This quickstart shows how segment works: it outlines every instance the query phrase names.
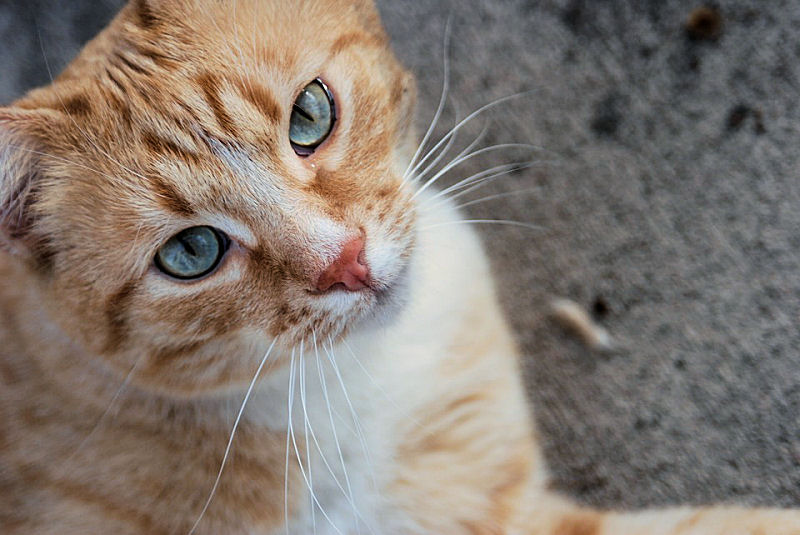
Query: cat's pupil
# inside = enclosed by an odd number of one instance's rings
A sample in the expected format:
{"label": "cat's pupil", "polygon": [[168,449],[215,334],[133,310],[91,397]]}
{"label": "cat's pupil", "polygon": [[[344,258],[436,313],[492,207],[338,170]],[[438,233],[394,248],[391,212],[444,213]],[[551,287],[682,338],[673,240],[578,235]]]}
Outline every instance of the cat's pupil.
{"label": "cat's pupil", "polygon": [[189,241],[182,237],[179,240],[183,246],[184,248],[190,255],[195,256],[198,254],[196,252]]}
{"label": "cat's pupil", "polygon": [[317,79],[310,83],[301,91],[293,105],[290,121],[290,127],[289,136],[292,146],[299,155],[306,156],[314,152],[316,148],[327,139],[333,127],[335,120],[335,109],[333,99],[329,90],[321,80]]}

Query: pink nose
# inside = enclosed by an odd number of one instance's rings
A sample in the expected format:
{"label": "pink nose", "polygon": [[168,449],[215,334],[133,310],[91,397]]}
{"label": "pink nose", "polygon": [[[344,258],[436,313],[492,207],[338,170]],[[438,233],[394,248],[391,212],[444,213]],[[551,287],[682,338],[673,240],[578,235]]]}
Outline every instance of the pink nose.
{"label": "pink nose", "polygon": [[364,240],[360,238],[356,238],[345,244],[337,259],[324,270],[317,282],[317,291],[324,292],[337,285],[341,285],[345,289],[349,291],[357,291],[368,287],[369,269],[363,262]]}

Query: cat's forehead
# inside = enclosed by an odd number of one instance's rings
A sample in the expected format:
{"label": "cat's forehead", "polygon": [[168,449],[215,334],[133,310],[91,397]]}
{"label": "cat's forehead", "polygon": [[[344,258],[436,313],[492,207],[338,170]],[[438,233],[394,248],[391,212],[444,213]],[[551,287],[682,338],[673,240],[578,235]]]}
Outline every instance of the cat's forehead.
{"label": "cat's forehead", "polygon": [[318,65],[340,54],[366,47],[386,47],[387,39],[372,1],[306,0],[274,1],[252,0],[221,1],[217,0],[139,0],[131,3],[125,15],[129,23],[135,27],[133,33],[146,33],[149,39],[159,41],[160,46],[168,48],[176,44],[186,52],[199,54],[207,61],[221,61],[231,68],[254,61],[279,67],[284,73],[302,71],[305,65]]}

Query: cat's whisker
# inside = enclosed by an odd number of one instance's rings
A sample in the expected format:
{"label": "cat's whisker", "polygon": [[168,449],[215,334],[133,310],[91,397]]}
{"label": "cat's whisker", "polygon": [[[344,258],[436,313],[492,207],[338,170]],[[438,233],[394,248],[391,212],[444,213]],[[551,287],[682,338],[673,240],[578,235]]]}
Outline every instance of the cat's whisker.
{"label": "cat's whisker", "polygon": [[[329,524],[339,535],[344,535],[331,519],[313,491],[313,486],[309,480],[301,455],[294,429],[292,412],[292,408],[294,404],[294,398],[297,379],[296,367],[292,364],[290,372],[289,405],[289,420],[288,418],[289,433],[291,437],[291,441],[301,474],[308,490],[312,501],[312,511],[315,505]],[[292,352],[292,362],[294,362],[294,349]]]}
{"label": "cat's whisker", "polygon": [[470,180],[462,180],[455,184],[436,194],[432,199],[439,199],[446,197],[447,202],[451,202],[461,197],[465,196],[494,182],[497,178],[501,178],[533,167],[542,162],[519,162],[512,163],[508,169],[500,171],[481,177],[476,177]]}
{"label": "cat's whisker", "polygon": [[440,170],[432,177],[426,181],[424,185],[418,189],[412,197],[414,199],[432,185],[440,178],[455,167],[473,158],[490,152],[507,149],[520,149],[539,150],[539,147],[530,144],[510,143],[504,143],[481,148],[465,155],[455,159]]}
{"label": "cat's whisker", "polygon": [[[421,181],[423,177],[434,170],[441,161],[449,152],[456,143],[459,137],[454,135],[448,142],[439,152],[434,160],[425,167],[418,175],[411,178],[411,183],[417,183]],[[457,103],[453,102],[454,114],[455,118],[454,121],[454,125],[458,123],[459,119],[459,115],[457,105]],[[472,142],[476,143],[477,140]]]}
{"label": "cat's whisker", "polygon": [[[306,452],[307,473],[309,484],[309,490],[312,496],[314,496],[314,488],[312,471],[311,452],[311,436],[316,442],[316,437],[314,436],[313,429],[309,432],[311,426],[308,413],[306,399],[305,377],[306,377],[304,344],[301,339],[299,354],[300,378],[299,376],[301,405],[303,412],[304,439]],[[316,516],[316,512],[314,503],[312,499],[311,504],[311,513],[313,532],[317,533]]]}
{"label": "cat's whisker", "polygon": [[487,196],[460,204],[455,207],[457,209],[461,209],[478,204],[494,200],[510,197],[524,195],[530,193],[539,193],[542,188],[537,187],[535,188],[531,188],[495,194]]}
{"label": "cat's whisker", "polygon": [[536,90],[530,90],[501,97],[480,107],[462,120],[446,133],[445,133],[424,158],[422,158],[410,172],[410,176],[415,176],[421,167],[427,160],[433,154],[454,135],[476,118],[480,116],[487,111],[509,101],[533,94]]}
{"label": "cat's whisker", "polygon": [[[465,195],[485,185],[495,179],[526,168],[533,166],[534,162],[511,162],[513,163],[499,165],[474,174],[425,199],[422,207],[427,210],[434,209],[439,206],[463,195]],[[459,191],[464,190],[449,197],[450,193]]]}
{"label": "cat's whisker", "polygon": [[418,427],[423,427],[422,423],[420,422],[404,409],[400,405],[374,378],[359,359],[358,359],[353,350],[346,340],[342,338],[341,342],[348,351],[355,362],[371,382],[392,405],[401,412],[405,418]]}
{"label": "cat's whisker", "polygon": [[295,363],[295,353],[293,348],[291,355],[289,369],[289,380],[287,400],[287,418],[286,441],[284,484],[284,518],[286,531],[286,535],[289,535],[289,510],[288,506],[289,484],[290,433],[291,426],[293,395],[292,397],[293,382],[293,378]]}
{"label": "cat's whisker", "polygon": [[110,413],[113,407],[134,376],[137,368],[144,359],[146,355],[142,354],[135,362],[126,375],[123,381],[110,400],[108,405],[91,430],[87,435],[64,462],[64,466],[69,467],[72,461],[83,449],[90,441],[100,428],[102,424]]}
{"label": "cat's whisker", "polygon": [[360,419],[349,396],[347,389],[339,368],[336,362],[335,355],[333,350],[334,346],[333,340],[329,337],[328,339],[330,350],[325,349],[324,344],[323,346],[339,383],[347,405],[358,437],[363,451],[366,463],[370,471],[370,475],[372,480],[373,488],[377,489],[377,481],[375,477],[372,460],[367,446],[365,434],[360,423]]}
{"label": "cat's whisker", "polygon": [[220,467],[209,495],[201,511],[187,535],[193,535],[209,507],[217,490],[225,467],[231,451],[236,432],[240,423],[245,409],[260,375],[277,341],[275,338],[262,358],[256,371],[249,385],[238,412],[228,439],[224,454],[221,462]]}
{"label": "cat's whisker", "polygon": [[436,111],[426,132],[416,151],[410,161],[405,171],[402,176],[404,183],[412,174],[411,169],[417,164],[417,160],[423,151],[434,131],[437,125],[445,106],[449,91],[450,78],[449,57],[449,48],[451,29],[451,20],[449,17],[445,26],[443,49],[443,81],[441,95]]}
{"label": "cat's whisker", "polygon": [[446,226],[450,226],[464,224],[491,224],[515,226],[525,228],[532,230],[543,231],[547,229],[538,225],[511,220],[491,219],[472,219],[470,220],[464,220],[444,222],[430,225],[423,227],[424,230],[432,229]]}
{"label": "cat's whisker", "polygon": [[[312,333],[313,337],[316,362],[320,382],[329,417],[331,428],[344,477],[347,490],[343,488],[334,474],[333,470],[329,467],[331,474],[339,487],[350,503],[354,513],[354,517],[356,521],[357,530],[360,534],[360,520],[364,522],[371,533],[375,533],[372,528],[361,513],[356,506],[351,484],[338,435],[334,421],[327,385],[323,370],[316,338],[316,333]],[[325,459],[323,454],[323,460]]]}

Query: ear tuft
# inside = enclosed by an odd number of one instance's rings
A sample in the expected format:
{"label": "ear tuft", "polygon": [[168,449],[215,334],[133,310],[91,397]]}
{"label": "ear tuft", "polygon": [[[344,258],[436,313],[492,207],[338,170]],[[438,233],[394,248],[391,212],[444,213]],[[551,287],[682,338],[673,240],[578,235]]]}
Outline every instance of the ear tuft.
{"label": "ear tuft", "polygon": [[43,152],[36,130],[42,125],[29,116],[31,112],[0,108],[0,249],[17,254],[33,254],[38,241],[33,234],[34,216],[32,206],[35,200],[40,171],[40,163]]}

